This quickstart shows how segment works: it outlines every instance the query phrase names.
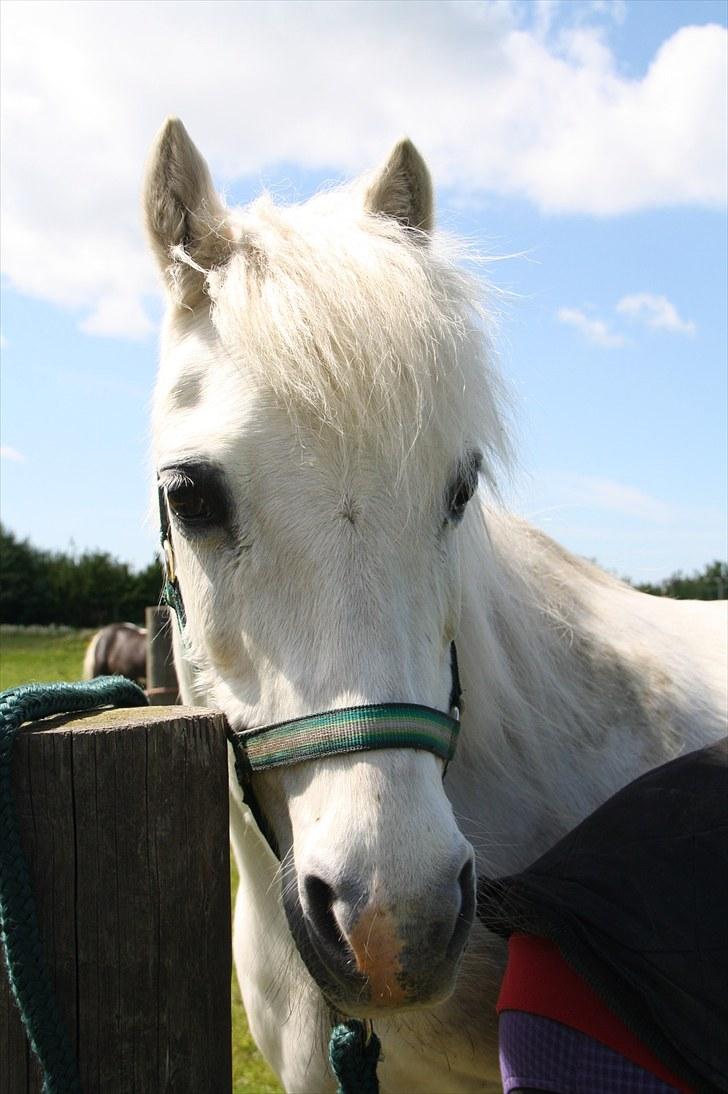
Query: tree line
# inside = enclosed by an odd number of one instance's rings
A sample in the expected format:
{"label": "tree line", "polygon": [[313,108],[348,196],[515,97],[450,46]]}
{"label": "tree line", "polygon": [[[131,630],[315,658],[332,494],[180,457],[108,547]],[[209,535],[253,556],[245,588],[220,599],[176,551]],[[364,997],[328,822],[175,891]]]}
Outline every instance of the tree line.
{"label": "tree line", "polygon": [[[158,604],[162,581],[161,567],[158,561],[153,561],[144,569],[136,570],[105,552],[84,552],[77,554],[37,549],[27,540],[20,540],[0,523],[0,623],[23,625],[60,624],[75,627],[100,627],[110,622],[126,620],[143,624],[145,607]],[[702,600],[724,599],[728,593],[728,564],[714,560],[701,571],[690,576],[677,572],[658,584],[636,584],[636,588],[653,595]]]}
{"label": "tree line", "polygon": [[728,563],[715,561],[706,566],[703,571],[690,575],[686,575],[679,571],[657,584],[645,583],[634,586],[642,591],[655,595],[681,599],[715,600],[728,598]]}
{"label": "tree line", "polygon": [[38,549],[27,540],[21,540],[0,523],[0,623],[31,625],[61,624],[81,628],[96,628],[115,621],[128,621],[143,624],[145,608],[159,603],[162,575],[159,561],[154,561],[139,571],[103,552],[87,551],[78,554]]}

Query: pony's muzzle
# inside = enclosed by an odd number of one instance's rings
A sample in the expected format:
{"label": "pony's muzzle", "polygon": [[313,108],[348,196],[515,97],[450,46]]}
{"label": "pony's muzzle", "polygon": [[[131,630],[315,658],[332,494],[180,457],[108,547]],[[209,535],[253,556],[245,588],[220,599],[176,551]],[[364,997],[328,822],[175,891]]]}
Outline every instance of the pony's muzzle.
{"label": "pony's muzzle", "polygon": [[[475,878],[473,854],[469,847],[464,864],[461,857],[448,879],[441,878],[417,898],[388,898],[378,885],[371,894],[359,883],[343,880],[333,886],[316,874],[307,874],[300,886],[302,908],[308,933],[320,962],[327,968],[329,986],[333,979],[338,987],[339,1003],[348,1002],[348,1013],[430,1004],[447,996],[452,989],[459,959],[472,926],[475,908]],[[341,1000],[342,989],[349,1000]]]}

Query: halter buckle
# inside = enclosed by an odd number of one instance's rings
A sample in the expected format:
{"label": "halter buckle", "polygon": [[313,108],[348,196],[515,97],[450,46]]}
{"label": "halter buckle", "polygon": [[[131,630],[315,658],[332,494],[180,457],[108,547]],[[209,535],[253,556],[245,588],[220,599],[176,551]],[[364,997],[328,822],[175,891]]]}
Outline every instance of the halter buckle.
{"label": "halter buckle", "polygon": [[167,537],[163,541],[162,546],[164,557],[164,564],[166,577],[169,582],[173,584],[176,582],[175,557],[171,542]]}

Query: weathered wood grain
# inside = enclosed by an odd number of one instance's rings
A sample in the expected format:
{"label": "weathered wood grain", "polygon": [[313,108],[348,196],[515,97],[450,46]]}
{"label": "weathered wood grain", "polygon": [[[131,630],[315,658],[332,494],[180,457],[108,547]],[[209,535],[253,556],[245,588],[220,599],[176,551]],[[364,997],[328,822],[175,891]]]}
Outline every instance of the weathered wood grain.
{"label": "weathered wood grain", "polygon": [[178,682],[173,656],[172,627],[177,626],[174,614],[167,606],[145,608],[145,624],[147,631],[147,659],[146,680],[147,694],[151,704],[160,706],[171,705],[179,701]]}
{"label": "weathered wood grain", "polygon": [[[230,979],[231,963],[226,728],[221,714],[181,707],[136,710],[93,712],[80,716],[51,718],[22,727],[15,746],[13,780],[24,849],[30,865],[48,968],[79,1065],[83,1094],[157,1094],[225,1094],[231,1089]],[[0,1094],[40,1094],[41,1084],[2,967],[0,971]]]}

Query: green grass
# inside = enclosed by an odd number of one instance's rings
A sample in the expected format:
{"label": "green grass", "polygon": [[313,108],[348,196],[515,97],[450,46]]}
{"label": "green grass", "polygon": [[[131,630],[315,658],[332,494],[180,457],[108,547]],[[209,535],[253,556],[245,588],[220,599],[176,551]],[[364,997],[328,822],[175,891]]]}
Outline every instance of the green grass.
{"label": "green grass", "polygon": [[[256,1047],[249,1030],[236,976],[233,970],[231,986],[232,1025],[233,1090],[233,1094],[278,1094],[283,1090],[277,1079]],[[238,887],[238,877],[234,862],[231,855],[231,893],[233,901]]]}
{"label": "green grass", "polygon": [[93,631],[74,631],[62,632],[36,629],[20,630],[1,628],[0,633],[0,691],[20,684],[38,681],[43,682],[77,680],[81,678],[84,653]]}
{"label": "green grass", "polygon": [[[1,628],[0,633],[0,690],[31,682],[45,682],[81,679],[84,650],[93,631],[55,632],[49,629],[43,632]],[[279,1094],[282,1088],[254,1044],[249,1031],[236,979],[233,974],[231,988],[233,1040],[233,1094]],[[231,873],[231,886],[233,897],[237,889],[237,876],[233,866]]]}

